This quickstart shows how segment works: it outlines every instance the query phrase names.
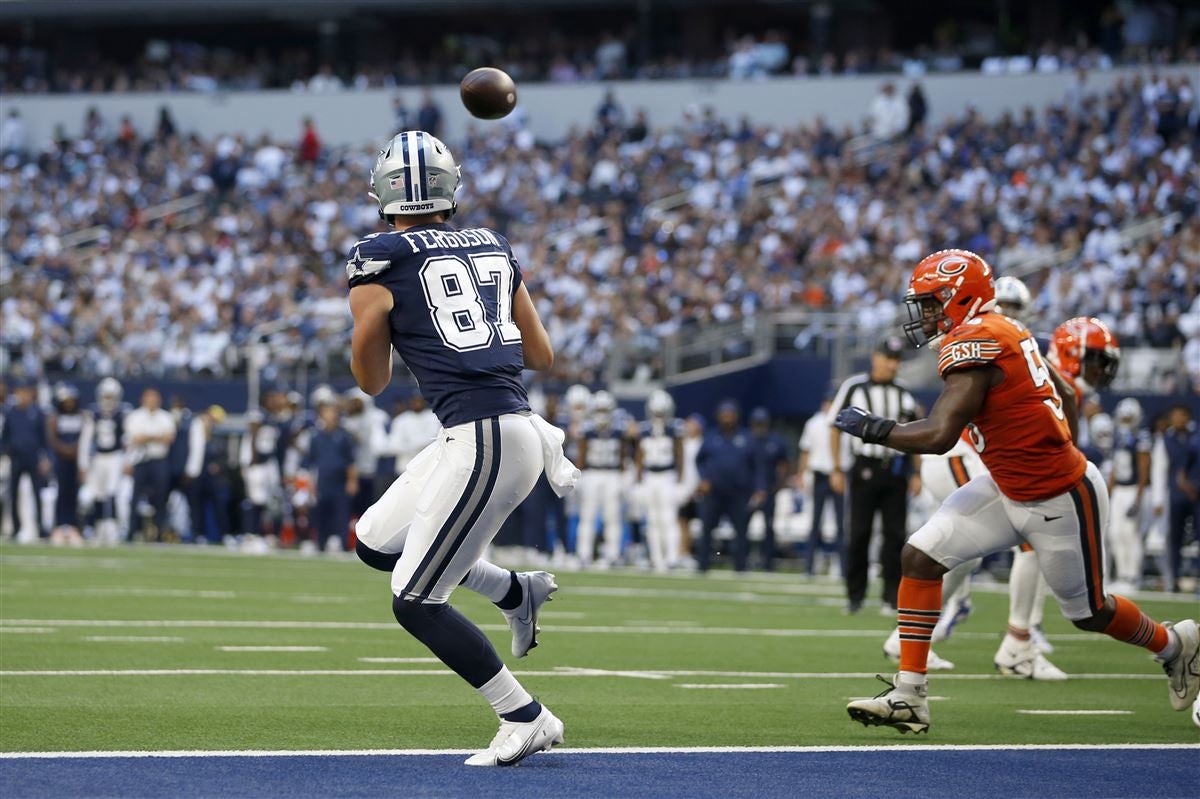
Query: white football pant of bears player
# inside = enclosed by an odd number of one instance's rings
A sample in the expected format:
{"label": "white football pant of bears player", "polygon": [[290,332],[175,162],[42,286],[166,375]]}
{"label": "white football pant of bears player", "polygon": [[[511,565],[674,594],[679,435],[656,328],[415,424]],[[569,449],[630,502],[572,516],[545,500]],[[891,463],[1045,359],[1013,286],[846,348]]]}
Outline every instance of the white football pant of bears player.
{"label": "white football pant of bears player", "polygon": [[[921,478],[923,487],[930,495],[936,507],[940,506],[953,491],[981,474],[986,474],[986,468],[965,435],[944,455],[923,455],[921,459]],[[970,576],[981,562],[980,557],[961,564],[947,572],[943,579],[943,612],[933,635],[934,642],[947,639],[956,625],[969,614]],[[899,628],[895,627],[884,644],[884,655],[897,662],[900,656]],[[930,650],[927,666],[931,670],[952,670],[955,664]]]}

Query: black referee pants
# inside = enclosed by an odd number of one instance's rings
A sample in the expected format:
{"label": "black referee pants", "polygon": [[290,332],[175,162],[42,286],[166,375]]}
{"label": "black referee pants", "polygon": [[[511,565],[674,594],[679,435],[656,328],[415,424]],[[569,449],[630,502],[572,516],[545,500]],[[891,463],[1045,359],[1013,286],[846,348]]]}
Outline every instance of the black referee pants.
{"label": "black referee pants", "polygon": [[847,501],[849,506],[849,532],[845,570],[848,602],[853,606],[861,605],[865,596],[868,582],[869,552],[874,518],[877,513],[881,514],[882,538],[880,558],[883,581],[883,601],[895,608],[901,572],[901,552],[905,539],[908,498],[908,478],[904,472],[897,474],[890,463],[858,458],[850,475]]}

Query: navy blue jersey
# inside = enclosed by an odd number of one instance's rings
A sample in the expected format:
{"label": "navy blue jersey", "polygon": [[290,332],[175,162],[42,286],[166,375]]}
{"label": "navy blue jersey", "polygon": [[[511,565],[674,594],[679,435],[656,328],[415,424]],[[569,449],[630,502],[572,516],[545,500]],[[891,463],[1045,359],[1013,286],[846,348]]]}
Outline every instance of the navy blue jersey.
{"label": "navy blue jersey", "polygon": [[512,303],[523,276],[506,239],[485,228],[457,231],[448,224],[431,224],[369,236],[355,244],[346,266],[350,288],[373,282],[388,288],[395,302],[390,317],[392,343],[420,385],[421,392],[444,427],[451,427],[481,419],[530,409],[526,392],[520,380],[524,365],[520,331],[512,319]]}
{"label": "navy blue jersey", "polygon": [[621,469],[625,438],[623,430],[611,425],[605,428],[589,425],[584,432],[583,437],[586,442],[585,463],[581,464],[582,468],[599,469]]}
{"label": "navy blue jersey", "polygon": [[90,407],[89,412],[92,422],[92,447],[97,454],[104,454],[119,451],[123,448],[125,417],[129,410],[128,406],[122,404],[111,410],[104,410],[96,405]]}
{"label": "navy blue jersey", "polygon": [[38,405],[32,404],[23,408],[12,403],[5,411],[6,423],[0,434],[0,452],[8,455],[14,464],[34,464],[47,453],[49,446],[46,428],[46,414]]}
{"label": "navy blue jersey", "polygon": [[780,465],[788,462],[789,458],[786,444],[780,435],[769,431],[764,437],[752,437],[753,445],[756,456],[762,461],[761,466],[767,482],[768,488],[776,488],[779,482]]}
{"label": "navy blue jersey", "polygon": [[317,491],[320,496],[335,495],[344,492],[348,471],[355,463],[356,453],[356,444],[352,435],[341,426],[331,429],[319,426],[312,431],[306,465],[317,473]]}
{"label": "navy blue jersey", "polygon": [[1147,430],[1118,427],[1115,433],[1112,457],[1112,476],[1115,484],[1125,486],[1136,485],[1138,481],[1137,467],[1138,455],[1142,453],[1150,453],[1152,448],[1152,436]]}
{"label": "navy blue jersey", "polygon": [[82,412],[60,412],[55,413],[56,429],[56,434],[59,441],[64,444],[74,444],[79,441],[84,423],[84,417]]}
{"label": "navy blue jersey", "polygon": [[254,412],[249,415],[249,422],[254,426],[251,447],[251,463],[256,464],[268,462],[273,460],[281,464],[290,440],[291,419],[274,416],[265,416],[260,412]]}
{"label": "navy blue jersey", "polygon": [[676,448],[682,437],[682,421],[677,420],[643,421],[639,427],[638,441],[637,445],[640,452],[642,465],[645,470],[650,472],[669,471],[677,469]]}

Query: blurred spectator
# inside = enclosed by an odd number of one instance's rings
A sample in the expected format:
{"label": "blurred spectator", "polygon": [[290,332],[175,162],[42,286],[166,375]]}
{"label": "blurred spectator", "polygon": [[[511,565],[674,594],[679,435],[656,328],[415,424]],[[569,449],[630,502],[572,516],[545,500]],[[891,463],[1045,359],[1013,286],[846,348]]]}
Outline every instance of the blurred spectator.
{"label": "blurred spectator", "polygon": [[409,130],[410,114],[404,100],[403,95],[398,94],[393,97],[392,104],[392,108],[394,123],[394,128],[397,133],[404,131]]}
{"label": "blurred spectator", "polygon": [[12,154],[20,156],[25,153],[27,143],[24,123],[17,108],[12,108],[0,125],[0,155],[7,155]]}
{"label": "blurred spectator", "polygon": [[610,90],[605,92],[604,97],[596,113],[596,121],[600,134],[606,138],[614,131],[620,128],[623,120],[624,114],[623,110],[616,100],[615,93]]}
{"label": "blurred spectator", "polygon": [[314,163],[319,159],[322,145],[313,120],[306,117],[303,121],[303,131],[298,150],[298,158],[301,162]]}
{"label": "blurred spectator", "polygon": [[156,128],[156,136],[159,142],[165,142],[175,137],[177,129],[172,116],[168,107],[164,105],[160,107],[159,111],[158,122]]}
{"label": "blurred spectator", "polygon": [[417,129],[427,132],[436,137],[440,136],[442,117],[442,111],[434,99],[431,90],[427,88],[423,91],[421,104],[417,112]]}
{"label": "blurred spectator", "polygon": [[910,110],[908,102],[897,93],[894,84],[890,81],[883,84],[880,91],[872,101],[870,111],[872,136],[882,141],[887,141],[904,132],[908,128]]}
{"label": "blurred spectator", "polygon": [[343,89],[343,84],[340,78],[333,74],[332,66],[327,63],[322,65],[317,73],[310,78],[307,84],[307,91],[315,93],[325,93],[339,91]]}
{"label": "blurred spectator", "polygon": [[908,115],[906,134],[910,134],[925,121],[928,111],[927,99],[919,82],[913,82],[907,97]]}

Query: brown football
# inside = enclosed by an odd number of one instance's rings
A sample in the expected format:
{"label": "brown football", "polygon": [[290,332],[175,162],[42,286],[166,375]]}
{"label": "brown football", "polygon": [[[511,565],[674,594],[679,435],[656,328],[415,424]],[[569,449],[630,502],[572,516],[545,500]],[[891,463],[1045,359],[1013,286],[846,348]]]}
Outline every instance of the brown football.
{"label": "brown football", "polygon": [[488,120],[495,120],[507,116],[516,105],[516,87],[511,77],[503,71],[492,67],[482,67],[469,72],[462,80],[460,86],[460,96],[464,106],[475,117]]}

